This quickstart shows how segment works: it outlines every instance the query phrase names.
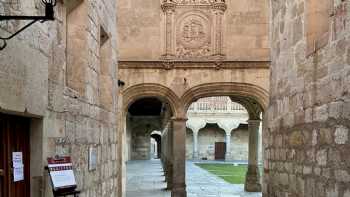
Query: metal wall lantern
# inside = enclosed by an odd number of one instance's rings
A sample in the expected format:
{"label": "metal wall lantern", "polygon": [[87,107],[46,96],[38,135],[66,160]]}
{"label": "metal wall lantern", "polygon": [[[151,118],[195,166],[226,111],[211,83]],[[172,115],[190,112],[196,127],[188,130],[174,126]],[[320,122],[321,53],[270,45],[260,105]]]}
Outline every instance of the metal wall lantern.
{"label": "metal wall lantern", "polygon": [[0,41],[1,39],[3,43],[0,46],[0,51],[4,49],[7,45],[7,40],[9,40],[11,39],[29,27],[35,23],[39,21],[42,23],[46,21],[53,21],[54,19],[54,7],[56,6],[57,0],[41,0],[45,7],[45,16],[14,16],[0,15],[0,23],[1,21],[10,20],[30,20],[32,21],[20,29],[18,31],[7,37],[1,37],[0,35]]}

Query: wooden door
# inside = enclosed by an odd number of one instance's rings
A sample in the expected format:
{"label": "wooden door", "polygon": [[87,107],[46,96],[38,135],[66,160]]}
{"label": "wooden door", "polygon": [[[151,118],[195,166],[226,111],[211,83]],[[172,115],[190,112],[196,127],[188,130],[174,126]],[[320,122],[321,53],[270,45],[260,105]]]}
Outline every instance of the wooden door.
{"label": "wooden door", "polygon": [[[29,137],[30,139],[29,130],[29,119],[15,116],[5,115],[0,113],[0,179],[0,197],[30,197],[30,150]],[[24,172],[24,180],[14,182],[13,168],[12,157],[13,152],[21,152],[23,156]]]}
{"label": "wooden door", "polygon": [[215,160],[223,160],[225,159],[226,147],[226,143],[224,142],[216,142],[215,145]]}

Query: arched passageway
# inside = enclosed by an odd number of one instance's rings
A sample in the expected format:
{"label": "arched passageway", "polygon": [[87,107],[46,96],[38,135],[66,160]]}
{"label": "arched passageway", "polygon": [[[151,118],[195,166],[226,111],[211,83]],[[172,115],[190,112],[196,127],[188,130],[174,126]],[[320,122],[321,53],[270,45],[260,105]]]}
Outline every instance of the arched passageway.
{"label": "arched passageway", "polygon": [[[126,196],[138,196],[162,193],[166,186],[163,181],[164,180],[161,163],[159,162],[159,158],[161,158],[162,142],[162,132],[172,114],[171,108],[163,101],[156,97],[144,97],[134,101],[127,110],[126,117],[126,126],[125,128],[127,145],[126,156],[127,165],[126,176],[127,180],[126,187]],[[160,180],[156,183],[152,182],[155,180]],[[145,179],[149,179],[151,181],[146,181]],[[144,169],[141,172],[140,169]]]}
{"label": "arched passageway", "polygon": [[150,151],[154,154],[154,158],[160,159],[161,157],[161,149],[162,145],[161,138],[161,132],[160,132],[155,131],[151,133],[151,137],[154,141],[156,143],[152,144],[151,142],[151,146],[153,146],[153,151]]}
{"label": "arched passageway", "polygon": [[[248,168],[245,179],[244,190],[248,192],[261,192],[261,187],[260,172],[258,164],[259,140],[259,132],[260,126],[263,122],[264,116],[264,112],[267,107],[268,99],[268,95],[266,91],[256,86],[248,84],[224,83],[216,83],[214,84],[206,84],[200,85],[189,90],[182,97],[183,102],[184,100],[186,110],[190,109],[192,103],[206,97],[212,97],[225,96],[229,97],[232,101],[238,103],[244,107],[247,111],[248,115],[248,119],[246,122],[248,126],[249,137],[248,144]],[[226,143],[228,144],[230,138],[231,137],[226,137]],[[231,136],[231,130],[227,133]]]}
{"label": "arched passageway", "polygon": [[[128,163],[123,173],[126,178],[125,182],[121,183],[127,196],[132,196],[149,193],[151,188],[153,193],[162,193],[165,188],[171,189],[172,178],[172,167],[164,168],[165,165],[170,166],[169,162],[172,155],[171,142],[170,133],[172,125],[169,123],[172,117],[176,116],[179,107],[176,107],[179,103],[177,96],[170,90],[162,86],[154,84],[145,84],[138,86],[134,86],[128,89],[124,90],[123,94],[122,107],[124,111],[121,121],[120,129],[124,134],[123,138],[126,143],[125,149],[122,151],[124,154],[123,160]],[[158,164],[160,168],[157,174],[151,169],[158,165],[156,161],[151,162],[152,157],[151,152],[151,137],[156,143],[157,157],[162,159],[162,165]],[[165,185],[159,183],[156,185],[150,185],[144,186],[145,182],[140,180],[150,179],[151,180],[164,179],[164,173],[167,181]],[[135,170],[141,164],[150,166],[141,167],[149,169],[144,173],[134,173],[139,171]],[[135,187],[141,189],[138,191],[133,190]]]}
{"label": "arched passageway", "polygon": [[[248,119],[247,124],[249,136],[248,170],[246,175],[245,186],[246,191],[261,191],[260,177],[258,166],[258,132],[261,121],[260,115],[266,107],[268,98],[266,91],[254,85],[238,83],[215,83],[213,84],[204,84],[192,88],[186,91],[179,97],[168,88],[157,84],[145,84],[133,86],[123,91],[122,108],[126,110],[123,115],[124,125],[120,128],[125,132],[126,140],[129,144],[129,150],[138,150],[133,153],[129,153],[130,157],[124,157],[125,161],[132,159],[149,159],[150,146],[137,145],[132,145],[135,141],[148,138],[148,143],[152,131],[156,130],[161,132],[161,159],[165,177],[167,190],[171,190],[172,196],[179,197],[186,196],[186,193],[191,191],[191,185],[187,183],[187,191],[186,190],[186,178],[185,174],[186,162],[186,134],[188,118],[186,111],[192,103],[201,98],[208,97],[223,96],[228,97],[234,102],[238,103],[246,109]],[[219,122],[216,126],[224,130],[220,140],[230,145],[231,133],[230,126]],[[231,147],[224,147],[224,159],[228,158],[226,149]],[[127,132],[139,134],[143,132],[143,136],[132,134],[132,135]],[[238,124],[235,128],[240,126]]]}

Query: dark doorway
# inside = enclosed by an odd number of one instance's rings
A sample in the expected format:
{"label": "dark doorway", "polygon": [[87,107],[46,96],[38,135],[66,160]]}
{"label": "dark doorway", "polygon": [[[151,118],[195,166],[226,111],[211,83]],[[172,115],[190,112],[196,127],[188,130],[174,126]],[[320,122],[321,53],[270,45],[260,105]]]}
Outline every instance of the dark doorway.
{"label": "dark doorway", "polygon": [[[30,137],[29,132],[30,119],[15,116],[5,115],[0,113],[0,197],[30,197],[30,145],[29,141]],[[23,166],[23,170],[24,180],[14,181],[13,153],[21,154],[23,158],[22,162]],[[22,174],[17,171],[16,175]]]}
{"label": "dark doorway", "polygon": [[224,142],[216,142],[215,145],[215,160],[223,160],[225,159],[226,147],[226,143]]}

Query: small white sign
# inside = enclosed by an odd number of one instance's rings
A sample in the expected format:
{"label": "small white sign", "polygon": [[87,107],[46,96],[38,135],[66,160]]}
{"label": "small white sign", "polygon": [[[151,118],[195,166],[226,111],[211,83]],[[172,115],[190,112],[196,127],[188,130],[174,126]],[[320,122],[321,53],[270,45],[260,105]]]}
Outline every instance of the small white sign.
{"label": "small white sign", "polygon": [[97,166],[97,148],[95,147],[90,147],[89,150],[89,169],[90,171],[95,170],[96,170]]}
{"label": "small white sign", "polygon": [[24,166],[22,166],[24,165],[13,168],[13,170],[14,182],[23,181],[24,179]]}
{"label": "small white sign", "polygon": [[23,156],[22,152],[13,152],[12,154],[13,172],[13,176],[14,182],[23,181],[24,179],[24,169],[23,160]]}

